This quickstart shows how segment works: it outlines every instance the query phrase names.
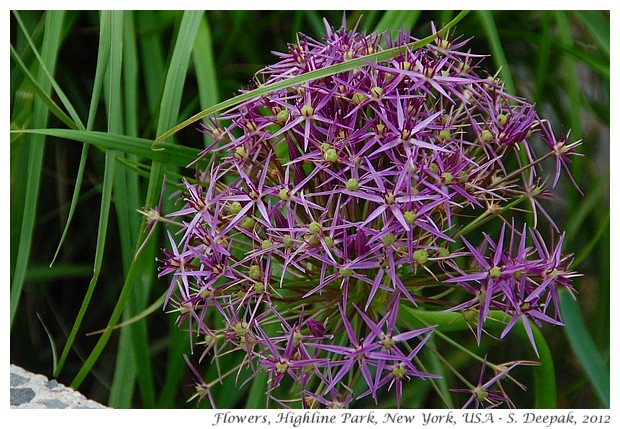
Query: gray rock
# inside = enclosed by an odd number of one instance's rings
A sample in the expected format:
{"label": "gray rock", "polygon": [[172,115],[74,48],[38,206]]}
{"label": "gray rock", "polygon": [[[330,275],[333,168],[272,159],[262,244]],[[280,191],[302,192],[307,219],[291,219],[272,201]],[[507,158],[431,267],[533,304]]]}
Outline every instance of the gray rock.
{"label": "gray rock", "polygon": [[14,365],[10,365],[11,383],[11,397],[10,404],[11,408],[27,408],[31,409],[35,408],[39,409],[52,408],[56,409],[71,408],[107,408],[102,405],[86,398],[78,392],[59,383],[55,380],[48,380],[48,378],[40,374],[35,374]]}
{"label": "gray rock", "polygon": [[34,391],[30,388],[10,388],[10,406],[17,406],[28,403],[36,396]]}
{"label": "gray rock", "polygon": [[68,407],[68,404],[65,403],[60,400],[56,399],[51,399],[47,400],[43,400],[39,401],[36,402],[44,405],[48,408],[55,409],[63,409]]}
{"label": "gray rock", "polygon": [[11,371],[10,378],[10,386],[12,387],[16,387],[25,383],[29,380],[28,379],[12,372]]}

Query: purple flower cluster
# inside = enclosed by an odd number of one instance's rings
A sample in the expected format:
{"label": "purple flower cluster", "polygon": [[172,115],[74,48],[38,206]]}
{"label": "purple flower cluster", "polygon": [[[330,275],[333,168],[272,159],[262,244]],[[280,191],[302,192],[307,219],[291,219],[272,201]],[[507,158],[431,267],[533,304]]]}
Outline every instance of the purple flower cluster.
{"label": "purple flower cluster", "polygon": [[[404,383],[411,378],[429,379],[437,376],[424,371],[417,356],[436,327],[402,319],[401,307],[408,306],[430,311],[457,311],[472,314],[479,342],[491,311],[499,311],[505,315],[504,337],[517,322],[562,324],[558,308],[558,289],[570,287],[569,261],[560,253],[564,234],[550,247],[533,225],[518,224],[507,216],[513,208],[528,207],[549,217],[538,201],[547,194],[539,167],[548,157],[557,160],[554,186],[577,146],[555,137],[548,122],[539,118],[532,105],[506,93],[501,82],[478,68],[482,58],[466,50],[467,40],[450,36],[413,51],[407,45],[418,40],[403,31],[394,39],[382,34],[332,29],[329,25],[323,42],[301,35],[277,63],[262,69],[255,78],[259,85],[273,83],[392,47],[402,47],[401,54],[381,63],[365,62],[363,66],[258,97],[228,110],[203,127],[215,142],[200,155],[210,161],[194,181],[183,181],[183,208],[166,216],[182,226],[176,237],[169,232],[170,249],[161,260],[161,276],[172,274],[167,303],[179,311],[179,323],[186,323],[192,343],[198,342],[219,366],[221,356],[238,350],[243,356],[238,367],[268,373],[268,396],[284,407],[292,399],[306,406],[345,406],[365,395],[378,402],[383,389],[393,390],[399,404]],[[485,232],[479,246],[471,243],[482,225],[493,218],[502,221],[497,240]]]}

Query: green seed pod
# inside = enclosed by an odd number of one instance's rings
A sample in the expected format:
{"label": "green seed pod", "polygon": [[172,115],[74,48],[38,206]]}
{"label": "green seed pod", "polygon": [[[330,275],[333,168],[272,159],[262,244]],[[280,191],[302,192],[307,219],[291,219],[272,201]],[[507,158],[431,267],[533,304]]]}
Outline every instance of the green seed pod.
{"label": "green seed pod", "polygon": [[257,294],[262,294],[265,290],[264,284],[262,283],[258,282],[253,285],[254,289]]}
{"label": "green seed pod", "polygon": [[361,104],[366,98],[366,97],[364,94],[357,92],[353,94],[352,98],[352,102],[357,105]]}
{"label": "green seed pod", "polygon": [[278,194],[280,199],[284,201],[286,201],[290,200],[290,190],[286,188],[282,188],[279,192]]}
{"label": "green seed pod", "polygon": [[240,160],[247,159],[248,155],[246,150],[245,147],[241,146],[240,146],[235,149],[235,157]]}
{"label": "green seed pod", "polygon": [[337,153],[335,149],[332,148],[327,150],[323,153],[324,159],[328,162],[333,163],[337,162],[338,158],[338,157]]}
{"label": "green seed pod", "polygon": [[389,337],[384,337],[382,341],[381,340],[383,347],[387,350],[389,350],[394,347],[396,342],[395,341],[393,338]]}
{"label": "green seed pod", "polygon": [[492,134],[489,130],[483,130],[481,133],[480,137],[480,141],[483,142],[488,142],[492,140],[493,139],[493,135]]}
{"label": "green seed pod", "polygon": [[259,280],[261,275],[261,271],[259,266],[257,265],[253,265],[249,267],[248,275],[249,277],[254,280]]}
{"label": "green seed pod", "polygon": [[285,124],[288,120],[290,116],[290,112],[286,109],[283,109],[278,113],[276,117],[276,121],[280,124]]}
{"label": "green seed pod", "polygon": [[300,110],[301,115],[307,118],[311,117],[313,115],[314,111],[314,109],[309,105],[304,105]]}
{"label": "green seed pod", "polygon": [[494,279],[497,279],[501,277],[502,273],[501,269],[497,266],[493,266],[489,271],[489,276]]}
{"label": "green seed pod", "polygon": [[250,230],[254,228],[256,222],[255,221],[252,217],[247,217],[243,219],[240,224],[239,224],[241,228],[248,230]]}
{"label": "green seed pod", "polygon": [[448,172],[445,172],[441,174],[441,177],[444,184],[447,185],[451,184],[453,180],[453,176],[452,174]]}
{"label": "green seed pod", "polygon": [[499,125],[503,127],[506,124],[507,120],[507,115],[505,114],[501,114],[497,116],[497,121],[499,124]]}
{"label": "green seed pod", "polygon": [[320,231],[321,233],[322,228],[321,224],[315,221],[314,221],[309,224],[308,229],[311,234],[318,234]]}
{"label": "green seed pod", "polygon": [[372,90],[370,92],[373,97],[373,98],[378,99],[382,98],[383,90],[381,87],[377,86],[374,87],[370,89]]}
{"label": "green seed pod", "polygon": [[451,138],[451,134],[449,130],[445,129],[442,129],[439,133],[439,139],[442,141],[446,141],[450,139]]}
{"label": "green seed pod", "polygon": [[403,364],[398,364],[394,366],[392,370],[392,373],[395,378],[400,379],[404,378],[406,375],[406,369],[401,365]]}
{"label": "green seed pod", "polygon": [[348,277],[352,275],[353,271],[351,268],[342,268],[339,270],[339,274],[343,277]]}
{"label": "green seed pod", "polygon": [[233,215],[234,215],[238,214],[241,210],[242,209],[242,205],[237,201],[233,201],[228,207],[228,212]]}
{"label": "green seed pod", "polygon": [[414,260],[418,263],[422,265],[426,264],[428,260],[428,255],[429,257],[427,250],[423,249],[419,249],[415,251],[414,250],[413,256]]}
{"label": "green seed pod", "polygon": [[359,189],[360,185],[358,181],[354,178],[351,178],[347,180],[346,185],[346,189],[350,191],[356,191]]}
{"label": "green seed pod", "polygon": [[395,236],[391,233],[387,233],[382,237],[382,241],[385,246],[388,246],[393,244],[396,240]]}
{"label": "green seed pod", "polygon": [[450,253],[449,249],[443,247],[438,249],[438,256],[444,258],[449,256],[450,254]]}

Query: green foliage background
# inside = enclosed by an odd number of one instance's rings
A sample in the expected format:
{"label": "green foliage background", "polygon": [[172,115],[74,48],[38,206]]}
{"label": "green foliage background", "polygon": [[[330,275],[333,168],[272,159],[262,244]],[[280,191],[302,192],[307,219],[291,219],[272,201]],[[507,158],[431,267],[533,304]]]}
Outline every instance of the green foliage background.
{"label": "green foliage background", "polygon": [[[152,151],[150,145],[157,136],[195,113],[232,96],[249,83],[255,71],[276,60],[270,51],[285,51],[300,31],[319,39],[323,33],[323,16],[336,28],[344,20],[340,11],[106,11],[28,11],[11,13],[10,267],[11,362],[74,386],[93,399],[117,408],[196,407],[185,402],[193,393],[191,376],[181,355],[189,352],[188,337],[173,324],[175,316],[163,313],[160,306],[168,281],[157,279],[156,257],[163,242],[160,230],[134,263],[135,251],[144,238],[143,221],[137,210],[157,203],[164,174],[169,182],[168,195],[181,174],[192,175],[184,167],[208,141],[191,126],[169,139],[166,151]],[[582,156],[570,167],[585,195],[580,195],[566,179],[560,181],[555,200],[548,207],[561,229],[569,231],[564,250],[576,256],[574,267],[584,275],[574,282],[579,295],[577,303],[563,299],[566,329],[543,329],[555,360],[559,408],[609,408],[610,313],[609,192],[610,19],[606,11],[473,11],[457,25],[457,32],[472,38],[471,52],[493,54],[484,67],[500,75],[512,92],[536,102],[542,116],[550,119],[558,131],[572,129],[571,139],[583,139]],[[350,11],[345,14],[348,29],[360,19],[361,30],[396,31],[404,26],[421,38],[431,34],[430,22],[447,23],[457,12],[443,11]],[[229,383],[215,390],[220,408],[262,406],[258,383],[240,389]],[[405,394],[404,407],[443,407],[434,395],[417,395],[412,386]],[[527,393],[512,399],[521,407],[533,406]],[[499,358],[511,356],[508,346],[497,346],[493,353]],[[121,329],[111,330],[117,320],[139,320]]]}

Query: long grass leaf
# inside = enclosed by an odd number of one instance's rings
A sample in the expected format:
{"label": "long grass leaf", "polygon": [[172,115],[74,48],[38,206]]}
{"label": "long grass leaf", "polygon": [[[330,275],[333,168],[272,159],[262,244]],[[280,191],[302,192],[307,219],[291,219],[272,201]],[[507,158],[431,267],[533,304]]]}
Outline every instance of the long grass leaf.
{"label": "long grass leaf", "polygon": [[161,26],[169,24],[162,22],[161,16],[156,15],[157,11],[146,10],[136,14],[138,30],[141,34],[139,41],[139,49],[141,56],[141,64],[148,64],[148,67],[142,67],[142,80],[144,87],[148,110],[153,118],[157,116],[153,113],[160,108],[159,107],[161,100],[164,79],[165,63],[163,52],[163,46],[159,31]]}
{"label": "long grass leaf", "polygon": [[[29,146],[29,166],[25,190],[26,198],[18,248],[15,270],[13,274],[10,293],[10,326],[12,326],[18,307],[30,254],[33,239],[41,175],[43,167],[43,159],[45,147],[45,140],[43,136],[32,136]],[[54,72],[58,53],[64,13],[59,11],[47,11],[45,15],[45,33],[42,51],[42,59],[48,71]],[[46,128],[48,119],[48,110],[41,99],[35,100],[32,124],[36,127]],[[38,75],[42,88],[49,92],[51,88],[51,82],[45,77],[45,73],[40,70]]]}
{"label": "long grass leaf", "polygon": [[54,102],[50,96],[39,83],[35,77],[30,72],[11,44],[10,49],[11,57],[15,60],[17,64],[24,73],[27,79],[31,81],[36,94],[41,99],[52,114],[71,129],[80,129],[78,125]]}
{"label": "long grass leaf", "polygon": [[[219,101],[217,79],[213,50],[211,32],[206,14],[201,21],[196,36],[195,43],[192,54],[198,88],[198,92],[201,108],[213,105]],[[205,134],[205,147],[212,142],[211,138]]]}
{"label": "long grass leaf", "polygon": [[[110,26],[110,31],[108,35],[110,40],[110,54],[104,82],[104,97],[108,127],[108,132],[119,134],[124,133],[124,116],[123,95],[121,91],[121,78],[123,67],[124,11],[110,11],[101,14],[109,14]],[[115,408],[131,408],[133,395],[138,365],[136,359],[137,351],[134,347],[131,332],[122,332],[116,357],[116,362],[113,380],[110,393],[109,405]],[[113,195],[118,223],[123,271],[127,272],[131,263],[132,239],[132,232],[129,210],[127,187],[127,171],[123,169],[116,169],[113,188]],[[116,156],[125,156],[124,152],[113,151]],[[146,408],[152,404],[145,404]]]}
{"label": "long grass leaf", "polygon": [[[577,76],[575,61],[571,56],[564,54],[562,59],[563,65],[563,71],[566,81],[565,87],[568,98],[569,125],[572,130],[571,137],[577,139],[581,138],[582,134],[581,129],[581,118],[580,113],[581,109],[580,94],[580,83]],[[558,26],[559,37],[562,44],[571,48],[573,47],[574,43],[572,32],[567,13],[563,11],[555,11],[556,19]],[[579,163],[575,163],[572,169],[574,175],[579,178]]]}
{"label": "long grass leaf", "polygon": [[[204,13],[200,11],[185,11],[178,28],[178,33],[165,81],[157,129],[158,134],[163,132],[177,122],[185,81],[196,39]],[[175,346],[169,350],[166,378],[164,382],[158,403],[159,407],[172,407],[174,395],[178,389],[179,380],[187,365],[181,357],[183,353],[183,348],[188,346],[182,344],[186,339],[184,334],[182,341],[177,337],[180,332],[170,332],[171,341]]]}
{"label": "long grass leaf", "polygon": [[47,128],[49,129],[38,129],[16,130],[11,131],[12,134],[37,134],[56,137],[79,142],[85,142],[103,151],[110,149],[117,150],[136,155],[141,158],[159,162],[175,166],[183,167],[195,161],[199,151],[196,149],[169,143],[163,143],[159,146],[165,148],[165,152],[157,151],[152,151],[151,146],[153,141],[146,139],[97,131],[87,131]]}
{"label": "long grass leaf", "polygon": [[[86,130],[92,130],[94,125],[97,110],[103,85],[103,81],[108,65],[110,46],[111,41],[109,37],[102,37],[102,33],[105,29],[100,26],[100,33],[97,57],[97,62],[93,87],[93,91],[91,95]],[[75,213],[80,193],[86,166],[89,150],[89,146],[88,142],[84,142],[82,149],[81,155],[70,207],[63,231],[50,265],[53,265],[58,256],[68,232]]]}
{"label": "long grass leaf", "polygon": [[389,29],[393,35],[401,30],[410,30],[416,23],[422,11],[417,10],[403,11],[397,10],[389,10],[384,12],[381,18],[375,27],[374,32],[383,32]]}
{"label": "long grass leaf", "polygon": [[57,372],[60,372],[70,351],[94,293],[102,267],[109,216],[113,183],[115,163],[115,151],[109,150],[106,154],[104,175],[102,189],[102,194],[97,234],[97,238],[93,268],[93,273],[86,292],[59,361]]}
{"label": "long grass leaf", "polygon": [[[93,268],[93,273],[83,300],[61,355],[55,376],[61,371],[72,347],[95,290],[102,265],[105,246],[114,179],[114,174],[116,159],[116,150],[106,150],[101,202]],[[107,82],[108,92],[111,86],[120,84],[120,75],[116,79],[114,73],[110,71],[111,57],[110,53],[113,36],[112,21],[112,13],[104,10],[100,15],[100,43],[97,76],[103,84],[103,76],[107,75],[110,80],[119,79],[119,84]],[[93,123],[95,106],[91,98],[91,107],[88,120],[87,127],[91,127]],[[85,161],[88,149],[87,144],[83,148],[81,161]],[[79,187],[76,183],[73,201],[76,201],[76,193],[79,194]],[[110,94],[106,93],[105,99],[108,103],[108,112],[110,109],[109,102]],[[94,97],[98,100],[97,87],[94,87]],[[90,131],[78,131],[86,136]],[[113,124],[113,127],[121,131],[117,125]],[[65,231],[70,223],[66,222]],[[111,118],[107,115],[109,124]],[[80,163],[80,167],[85,164]]]}
{"label": "long grass leaf", "polygon": [[[595,210],[599,210],[601,207],[601,203],[609,189],[609,183],[610,171],[605,171],[597,180],[588,191],[584,198],[580,199],[578,204],[575,209],[571,211],[564,228],[567,231],[580,231],[588,216],[590,216]],[[572,247],[572,243],[576,235],[571,235],[568,239],[566,243],[568,247]]]}
{"label": "long grass leaf", "polygon": [[543,11],[542,27],[542,31],[539,37],[538,50],[538,56],[536,64],[535,96],[534,97],[536,102],[541,103],[545,86],[547,80],[549,64],[551,40],[550,34],[551,30],[551,12],[547,11]]}
{"label": "long grass leaf", "polygon": [[572,349],[577,357],[602,405],[605,409],[610,407],[610,375],[589,333],[578,305],[573,299],[567,291],[560,292],[560,306],[564,320],[565,326],[564,331]]}
{"label": "long grass leaf", "polygon": [[[184,80],[195,36],[202,12],[185,12],[179,30],[179,34],[168,72],[162,98],[158,128],[167,128],[167,124],[175,122],[181,99]],[[99,340],[71,383],[72,388],[79,387],[102,353],[113,331],[113,327],[117,324],[133,291],[133,287],[143,254],[138,254],[134,259],[125,278],[124,284],[107,326]],[[153,160],[147,191],[146,205],[152,207],[156,206],[162,183],[162,162],[169,161],[169,156]],[[140,243],[146,238],[145,223],[143,219],[141,232],[137,242]],[[135,144],[138,139],[132,138]],[[125,147],[126,152],[130,151]]]}
{"label": "long grass leaf", "polygon": [[595,248],[603,237],[605,234],[609,239],[609,226],[611,213],[608,210],[597,231],[594,235],[586,245],[581,247],[581,251],[574,260],[571,264],[571,268],[575,268],[579,266],[590,254]]}
{"label": "long grass leaf", "polygon": [[79,129],[84,129],[84,126],[81,121],[79,116],[67,97],[62,90],[54,78],[52,73],[50,72],[29,35],[18,12],[14,10],[14,15],[24,34],[31,48],[41,67],[40,71],[42,72],[49,81],[52,87],[58,96],[63,105],[71,117],[73,123],[76,124]]}
{"label": "long grass leaf", "polygon": [[[119,346],[117,357],[117,363],[133,357],[135,365],[119,373],[118,381],[112,384],[112,390],[123,390],[127,384],[121,380],[137,377],[141,398],[141,405],[146,408],[153,408],[155,401],[155,392],[147,328],[144,320],[120,332],[122,339],[129,337],[131,341],[123,341]],[[136,216],[135,209],[141,205],[138,189],[137,175],[129,174],[129,170],[123,169],[118,171],[116,194],[115,200],[119,219],[119,227],[122,231],[121,242],[124,269],[126,274],[133,260],[135,246],[139,235],[139,220]],[[135,136],[138,134],[138,56],[134,30],[133,12],[128,11],[124,13],[123,50],[123,66],[125,135]],[[125,311],[124,320],[129,319],[145,307],[149,293],[149,282],[143,281],[140,288],[135,288]],[[149,270],[151,263],[145,265],[143,269]],[[137,160],[136,155],[127,155],[132,159]],[[115,380],[117,375],[115,370]]]}
{"label": "long grass leaf", "polygon": [[599,10],[580,10],[572,12],[588,27],[588,29],[596,41],[600,51],[602,51],[609,59],[610,53],[610,22],[609,18],[605,16],[604,12]]}
{"label": "long grass leaf", "polygon": [[494,19],[492,11],[483,11],[481,10],[476,12],[489,43],[493,60],[497,69],[500,70],[500,75],[508,92],[512,94],[516,94],[515,87],[510,66],[506,58],[505,54]]}
{"label": "long grass leaf", "polygon": [[[180,130],[208,116],[248,100],[279,90],[314,80],[320,79],[331,75],[355,69],[372,62],[386,61],[399,55],[403,52],[403,47],[398,47],[360,57],[343,63],[336,64],[317,70],[307,72],[297,76],[267,85],[262,85],[255,89],[233,97],[200,112],[165,132],[159,134],[153,145],[156,149],[163,149],[162,142]],[[468,11],[462,11],[449,23],[436,34],[431,35],[407,46],[411,49],[418,49],[434,41],[436,37],[445,34],[468,14]]]}

